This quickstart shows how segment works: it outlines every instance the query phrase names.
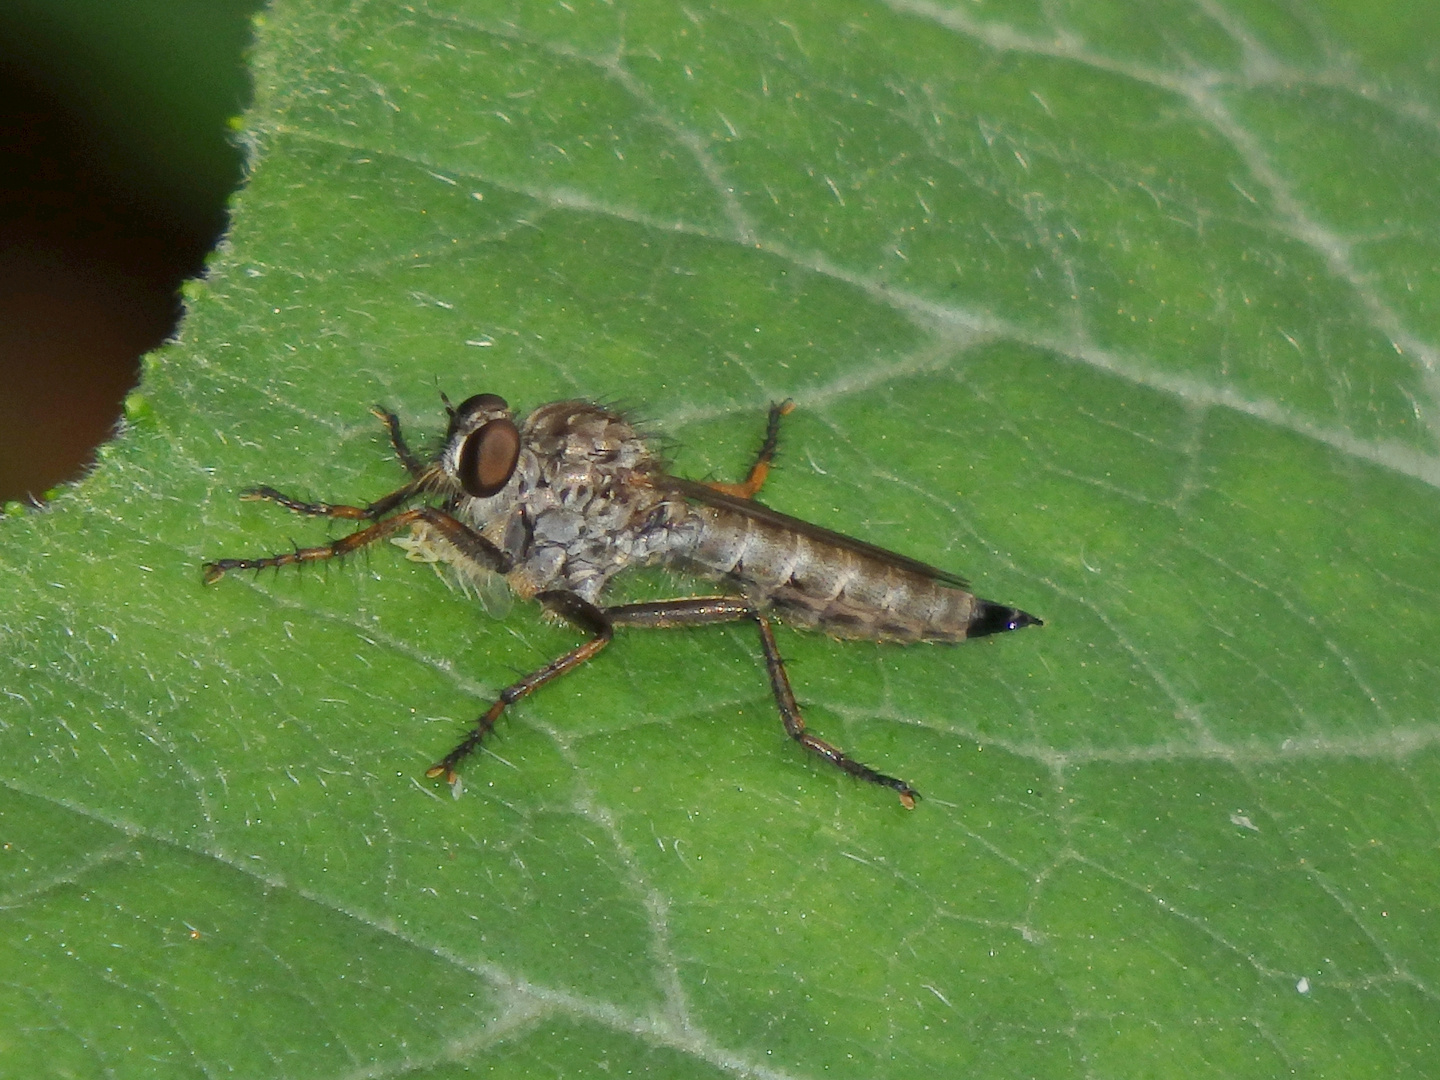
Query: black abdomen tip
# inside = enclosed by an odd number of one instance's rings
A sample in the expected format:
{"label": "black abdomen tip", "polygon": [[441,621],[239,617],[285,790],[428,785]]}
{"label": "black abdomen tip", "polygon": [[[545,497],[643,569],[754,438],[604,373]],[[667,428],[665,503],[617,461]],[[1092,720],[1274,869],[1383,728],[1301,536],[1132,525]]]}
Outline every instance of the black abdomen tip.
{"label": "black abdomen tip", "polygon": [[966,636],[972,638],[1013,630],[1033,625],[1043,625],[1042,620],[1019,609],[985,600],[978,600],[978,604],[970,619]]}

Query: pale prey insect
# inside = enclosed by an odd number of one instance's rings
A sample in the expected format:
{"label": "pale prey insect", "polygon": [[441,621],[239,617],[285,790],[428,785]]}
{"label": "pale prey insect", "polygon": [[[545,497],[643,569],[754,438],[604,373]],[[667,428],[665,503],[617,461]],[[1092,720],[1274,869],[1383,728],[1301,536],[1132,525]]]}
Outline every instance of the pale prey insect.
{"label": "pale prey insect", "polygon": [[[434,462],[424,463],[409,450],[396,415],[378,406],[373,411],[386,426],[396,454],[411,475],[411,482],[364,507],[298,501],[266,486],[250,490],[242,497],[273,501],[296,513],[372,523],[331,543],[264,557],[221,559],[203,565],[207,584],[229,572],[332,559],[409,528],[418,547],[476,579],[499,573],[520,598],[532,598],[590,635],[589,640],[505,688],[460,743],[426,773],[455,783],[457,765],[479,747],[506,707],[594,656],[609,643],[614,627],[669,629],[738,621],[755,623],[773,694],[786,732],[798,743],[856,778],[893,789],[908,809],[918,796],[910,784],[867,767],[807,730],[774,638],[769,615],[840,638],[901,642],[954,642],[1041,623],[1023,610],[977,598],[959,576],[772,510],[753,500],[767,477],[788,403],[771,406],[766,436],[746,479],[737,484],[695,482],[667,474],[661,458],[623,415],[588,401],[563,401],[542,405],[518,424],[504,398],[480,393],[452,409],[443,447]],[[627,567],[660,564],[725,584],[724,594],[608,606],[602,600],[609,579]],[[416,498],[431,502],[401,510]]]}

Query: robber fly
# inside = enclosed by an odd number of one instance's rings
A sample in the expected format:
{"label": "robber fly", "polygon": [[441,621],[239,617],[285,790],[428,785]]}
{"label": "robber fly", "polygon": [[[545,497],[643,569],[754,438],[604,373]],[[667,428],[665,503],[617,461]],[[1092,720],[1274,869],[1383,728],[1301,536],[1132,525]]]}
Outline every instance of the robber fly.
{"label": "robber fly", "polygon": [[[375,407],[410,482],[364,507],[299,501],[266,486],[246,491],[244,498],[275,502],[296,513],[371,523],[331,543],[258,558],[222,559],[203,565],[207,584],[234,570],[255,570],[338,558],[409,528],[414,546],[474,577],[501,574],[511,590],[588,633],[589,640],[505,688],[462,740],[426,774],[456,784],[456,767],[480,746],[507,707],[599,653],[618,627],[668,629],[747,620],[756,626],[774,698],[788,736],[850,775],[895,790],[905,808],[913,808],[917,794],[909,784],[864,765],[807,730],[775,642],[769,615],[842,638],[903,642],[954,642],[1042,623],[1024,611],[975,597],[959,576],[774,511],[753,499],[767,479],[788,402],[771,407],[765,439],[745,481],[737,484],[695,482],[670,475],[645,438],[621,414],[584,400],[544,404],[518,424],[507,402],[494,394],[478,394],[453,407],[444,399],[450,422],[443,447],[434,462],[424,463],[408,447],[396,414]],[[660,564],[724,583],[724,594],[609,606],[602,601],[608,580],[627,567]]]}

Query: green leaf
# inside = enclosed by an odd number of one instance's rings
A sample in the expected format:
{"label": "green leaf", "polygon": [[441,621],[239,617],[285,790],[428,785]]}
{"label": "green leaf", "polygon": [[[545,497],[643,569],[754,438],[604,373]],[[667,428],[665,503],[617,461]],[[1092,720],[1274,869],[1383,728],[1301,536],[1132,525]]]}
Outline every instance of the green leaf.
{"label": "green leaf", "polygon": [[[0,1071],[16,1075],[650,1074],[669,1077],[1437,1076],[1437,843],[1440,464],[1436,443],[1440,113],[1425,6],[1097,4],[551,5],[451,1],[410,6],[280,2],[259,27],[252,175],[207,281],[192,286],[182,341],[150,358],[126,428],[92,476],[39,514],[11,514],[0,527],[3,984]],[[497,391],[524,409],[566,395],[623,401],[672,438],[677,472],[733,479],[743,471],[772,399],[796,399],[766,498],[773,506],[967,574],[982,594],[1036,612],[1047,626],[955,647],[889,647],[785,630],[781,643],[812,728],[926,795],[914,813],[801,753],[780,731],[751,632],[623,633],[604,655],[514,709],[457,800],[422,774],[506,682],[578,641],[524,604],[498,622],[387,545],[341,565],[200,584],[199,563],[320,541],[326,525],[236,495],[259,482],[303,498],[366,502],[404,479],[368,406],[387,403],[431,449],[443,424],[436,384],[454,397]],[[635,594],[705,587],[642,575]]]}

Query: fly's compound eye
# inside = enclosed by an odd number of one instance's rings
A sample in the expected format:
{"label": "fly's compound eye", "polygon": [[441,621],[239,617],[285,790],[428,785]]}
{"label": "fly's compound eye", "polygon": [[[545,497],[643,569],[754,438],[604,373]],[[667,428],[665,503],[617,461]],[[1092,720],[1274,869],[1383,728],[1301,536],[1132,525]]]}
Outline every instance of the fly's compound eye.
{"label": "fly's compound eye", "polygon": [[497,419],[485,424],[467,437],[461,449],[458,464],[458,478],[465,493],[476,498],[487,498],[499,492],[509,480],[517,465],[520,447],[520,434],[515,424],[510,419]]}

